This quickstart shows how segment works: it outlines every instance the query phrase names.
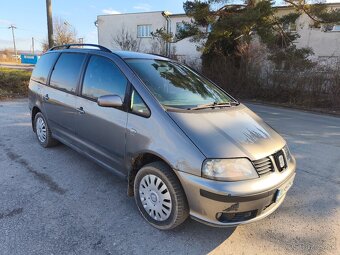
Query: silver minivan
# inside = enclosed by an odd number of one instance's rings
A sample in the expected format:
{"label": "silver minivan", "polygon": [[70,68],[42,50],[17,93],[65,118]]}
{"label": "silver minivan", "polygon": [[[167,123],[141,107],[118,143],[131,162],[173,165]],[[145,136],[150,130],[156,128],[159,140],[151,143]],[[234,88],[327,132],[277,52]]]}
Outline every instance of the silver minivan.
{"label": "silver minivan", "polygon": [[213,226],[233,226],[253,222],[269,215],[281,205],[295,178],[296,161],[289,150],[285,140],[258,116],[208,79],[186,66],[165,57],[148,54],[129,52],[113,52],[99,45],[63,45],[51,49],[40,58],[32,74],[29,86],[29,108],[31,113],[33,130],[36,134],[38,142],[44,147],[49,147],[61,142],[88,157],[104,167],[127,179],[127,194],[134,197],[141,215],[154,227],[165,230],[174,228],[184,222],[188,216],[203,223]]}

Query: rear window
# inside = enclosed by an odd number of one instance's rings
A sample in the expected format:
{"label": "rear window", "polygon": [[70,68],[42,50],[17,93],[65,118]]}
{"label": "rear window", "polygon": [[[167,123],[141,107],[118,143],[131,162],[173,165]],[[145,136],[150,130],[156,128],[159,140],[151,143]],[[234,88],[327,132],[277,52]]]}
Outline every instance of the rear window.
{"label": "rear window", "polygon": [[75,53],[62,53],[55,66],[51,76],[50,85],[51,86],[68,92],[75,93],[79,79],[80,75],[81,68],[85,58],[85,54]]}
{"label": "rear window", "polygon": [[39,60],[34,69],[32,75],[32,79],[38,82],[46,84],[49,73],[57,58],[59,54],[57,53],[47,53],[49,54],[42,55],[39,59]]}

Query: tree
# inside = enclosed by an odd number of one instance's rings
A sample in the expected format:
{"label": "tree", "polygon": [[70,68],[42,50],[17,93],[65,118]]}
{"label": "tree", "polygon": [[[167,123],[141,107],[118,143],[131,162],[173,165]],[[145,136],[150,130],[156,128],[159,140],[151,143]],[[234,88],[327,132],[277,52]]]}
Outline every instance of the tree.
{"label": "tree", "polygon": [[120,31],[116,36],[112,36],[112,46],[114,47],[118,47],[122,50],[131,51],[140,51],[141,44],[141,40],[137,38],[136,40],[131,34],[130,34],[128,30],[127,31],[123,25]]}
{"label": "tree", "polygon": [[[77,43],[77,33],[74,27],[65,20],[60,18],[55,18],[53,22],[53,26],[54,30],[53,35],[54,44],[55,46],[60,45],[73,43]],[[43,51],[47,51],[49,47],[48,44],[47,40],[45,40],[42,45]]]}
{"label": "tree", "polygon": [[[266,45],[275,60],[285,60],[286,53],[291,58],[293,54],[308,62],[307,57],[313,52],[309,49],[297,49],[293,42],[300,36],[296,33],[292,33],[284,29],[284,24],[294,23],[301,14],[307,14],[313,21],[316,27],[323,23],[334,23],[340,21],[340,10],[332,10],[327,8],[327,5],[320,3],[312,5],[308,4],[303,0],[284,0],[284,2],[294,8],[294,12],[279,18],[275,14],[274,2],[269,0],[245,0],[243,4],[231,4],[230,0],[195,0],[184,2],[183,7],[186,14],[193,19],[191,22],[184,22],[186,28],[179,31],[173,40],[176,41],[189,37],[198,44],[198,48],[203,52],[202,59],[208,62],[211,57],[218,55],[225,57],[231,57],[238,58],[241,53],[239,49],[244,49],[249,46],[255,35]],[[281,58],[275,58],[275,54],[279,54]]]}

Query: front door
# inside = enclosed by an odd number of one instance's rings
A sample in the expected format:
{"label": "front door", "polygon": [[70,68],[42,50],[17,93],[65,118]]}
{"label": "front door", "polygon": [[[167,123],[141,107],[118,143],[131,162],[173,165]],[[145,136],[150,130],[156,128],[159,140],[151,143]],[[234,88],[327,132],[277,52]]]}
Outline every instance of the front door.
{"label": "front door", "polygon": [[84,76],[82,87],[81,94],[77,101],[76,106],[78,112],[76,120],[76,135],[80,142],[82,147],[86,152],[102,162],[118,171],[123,171],[123,165],[125,154],[125,138],[127,119],[127,113],[124,106],[117,108],[111,108],[101,107],[97,105],[97,98],[104,95],[119,95],[124,102],[128,81],[125,76],[119,69],[110,59],[104,57],[93,55],[90,59],[86,70]]}

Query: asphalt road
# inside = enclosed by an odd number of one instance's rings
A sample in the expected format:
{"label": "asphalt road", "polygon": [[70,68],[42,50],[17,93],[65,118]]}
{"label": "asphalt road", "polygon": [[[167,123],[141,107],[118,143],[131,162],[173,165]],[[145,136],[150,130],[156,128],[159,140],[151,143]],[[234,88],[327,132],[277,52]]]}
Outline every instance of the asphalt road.
{"label": "asphalt road", "polygon": [[139,214],[133,199],[126,196],[126,183],[65,146],[61,145],[50,149],[40,147],[31,129],[26,99],[6,102],[0,102],[0,254],[205,254],[210,252],[214,254],[340,254],[340,118],[333,117],[259,105],[248,105],[283,135],[288,141],[291,149],[298,161],[297,177],[283,204],[274,214],[259,222],[230,229],[212,228],[190,220],[176,230],[165,232],[159,231],[148,225]]}

